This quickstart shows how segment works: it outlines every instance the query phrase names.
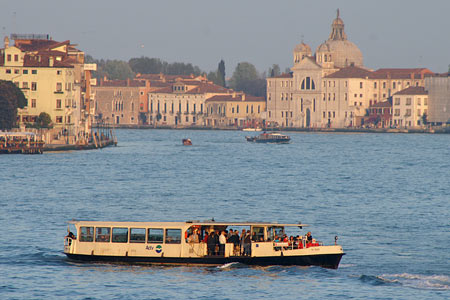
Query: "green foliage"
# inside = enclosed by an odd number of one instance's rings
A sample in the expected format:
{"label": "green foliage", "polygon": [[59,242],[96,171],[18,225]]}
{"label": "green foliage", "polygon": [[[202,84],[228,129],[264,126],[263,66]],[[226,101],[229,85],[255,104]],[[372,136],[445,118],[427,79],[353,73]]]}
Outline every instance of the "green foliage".
{"label": "green foliage", "polygon": [[422,119],[422,123],[425,125],[427,125],[428,121],[427,120],[427,115],[428,114],[424,113],[421,118]]}
{"label": "green foliage", "polygon": [[49,114],[45,112],[41,112],[37,119],[36,123],[38,128],[50,128],[52,123],[52,122],[51,118]]}
{"label": "green foliage", "polygon": [[279,70],[281,70],[278,64],[273,64],[272,67],[269,68],[268,73],[270,77],[272,77],[279,76],[281,71]]}
{"label": "green foliage", "polygon": [[135,75],[129,65],[126,61],[117,60],[113,60],[95,59],[89,55],[85,55],[85,63],[97,63],[97,71],[93,71],[93,77],[98,78],[96,79],[102,78],[106,76],[108,79],[115,80],[124,80],[128,78],[134,78]]}
{"label": "green foliage", "polygon": [[15,125],[17,117],[17,109],[25,107],[27,103],[27,99],[25,97],[23,93],[13,82],[9,81],[0,80],[0,129],[11,129]]}
{"label": "green foliage", "polygon": [[218,73],[217,71],[215,72],[212,71],[208,73],[207,78],[209,80],[216,84],[219,84]]}
{"label": "green foliage", "polygon": [[219,62],[217,75],[218,77],[218,81],[220,82],[216,83],[221,86],[226,87],[226,80],[225,67],[225,63],[223,59]]}
{"label": "green foliage", "polygon": [[230,87],[237,91],[242,91],[251,95],[258,96],[265,96],[266,92],[266,81],[264,77],[259,75],[254,65],[247,62],[243,62],[238,64],[230,80]]}
{"label": "green foliage", "polygon": [[160,74],[160,73],[168,75],[191,75],[198,76],[203,73],[198,66],[194,66],[190,63],[182,63],[178,62],[170,63],[163,61],[157,58],[139,57],[141,58],[134,58],[130,59],[128,63],[132,71],[136,73],[147,74]]}

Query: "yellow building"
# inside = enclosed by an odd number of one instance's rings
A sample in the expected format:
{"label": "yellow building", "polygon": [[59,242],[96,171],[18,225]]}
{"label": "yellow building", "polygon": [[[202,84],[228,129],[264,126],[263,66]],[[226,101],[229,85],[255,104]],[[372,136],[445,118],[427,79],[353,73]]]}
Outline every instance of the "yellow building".
{"label": "yellow building", "polygon": [[206,125],[214,127],[251,127],[255,128],[264,126],[263,122],[265,118],[266,100],[262,97],[256,97],[250,96],[240,93],[231,93],[233,94],[216,96],[209,98],[206,102]]}
{"label": "yellow building", "polygon": [[428,115],[428,93],[424,87],[409,87],[394,94],[393,97],[392,109],[393,111],[392,117],[393,125],[397,127],[412,128],[422,127],[424,125],[423,118],[423,114]]}
{"label": "yellow building", "polygon": [[11,35],[16,44],[11,45],[8,36],[4,40],[4,48],[0,50],[0,79],[12,81],[22,90],[28,102],[26,107],[19,110],[19,124],[35,122],[40,113],[44,112],[49,114],[55,127],[59,127],[69,134],[76,135],[88,129],[85,120],[89,112],[84,110],[90,107],[90,97],[89,93],[90,81],[86,82],[85,77],[84,53],[77,49],[68,41],[60,42],[54,41],[45,35]]}

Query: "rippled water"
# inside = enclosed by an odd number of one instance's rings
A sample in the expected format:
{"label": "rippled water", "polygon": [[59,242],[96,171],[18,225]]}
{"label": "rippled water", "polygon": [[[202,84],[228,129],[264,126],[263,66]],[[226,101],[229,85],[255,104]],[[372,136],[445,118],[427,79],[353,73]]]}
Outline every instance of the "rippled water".
{"label": "rippled water", "polygon": [[[223,299],[259,298],[370,299],[448,299],[450,295],[450,135],[359,134],[325,134],[291,133],[292,141],[289,145],[264,145],[244,142],[244,132],[210,131],[118,130],[119,146],[100,150],[57,153],[30,156],[18,155],[2,155],[0,160],[3,171],[0,175],[0,299],[165,299],[170,298]],[[346,253],[338,270],[330,270],[317,267],[285,267],[275,266],[262,268],[233,264],[217,267],[158,267],[100,264],[81,264],[68,261],[62,253],[67,221],[71,219],[137,221],[181,221],[191,219],[211,219],[225,221],[258,221],[303,222],[309,224],[314,237],[332,245],[336,234]],[[190,147],[181,146],[181,140],[190,136],[194,145]]]}

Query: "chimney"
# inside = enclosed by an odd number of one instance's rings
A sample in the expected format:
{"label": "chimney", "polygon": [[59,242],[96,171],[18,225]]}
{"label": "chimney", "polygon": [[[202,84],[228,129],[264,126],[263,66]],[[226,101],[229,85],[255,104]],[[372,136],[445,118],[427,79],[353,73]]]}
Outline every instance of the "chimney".
{"label": "chimney", "polygon": [[242,102],[243,101],[245,101],[246,95],[245,93],[241,95]]}
{"label": "chimney", "polygon": [[6,50],[9,46],[9,40],[8,36],[5,36],[4,41],[4,46]]}
{"label": "chimney", "polygon": [[49,57],[49,67],[53,67],[54,62],[54,58],[53,57]]}
{"label": "chimney", "polygon": [[127,85],[125,86],[129,87],[130,85],[130,80],[131,79],[127,78]]}
{"label": "chimney", "polygon": [[414,80],[414,76],[415,78],[413,71],[411,74],[411,80]]}
{"label": "chimney", "polygon": [[150,87],[150,81],[149,80],[145,80],[145,85],[146,89],[149,89]]}

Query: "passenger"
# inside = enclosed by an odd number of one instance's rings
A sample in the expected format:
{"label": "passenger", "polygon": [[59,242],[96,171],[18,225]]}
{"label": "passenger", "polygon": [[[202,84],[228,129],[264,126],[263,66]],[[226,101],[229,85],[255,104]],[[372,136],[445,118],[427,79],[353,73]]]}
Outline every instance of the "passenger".
{"label": "passenger", "polygon": [[312,243],[313,238],[311,234],[311,232],[308,232],[306,235],[307,243]]}
{"label": "passenger", "polygon": [[218,255],[219,251],[219,234],[220,236],[218,229],[217,231],[216,229],[214,238],[215,246],[215,252],[214,250],[215,255]]}
{"label": "passenger", "polygon": [[246,231],[247,230],[243,229],[241,234],[240,241],[240,249],[241,255],[244,255],[244,240],[246,235]]}
{"label": "passenger", "polygon": [[208,239],[209,236],[207,231],[205,229],[205,232],[204,237],[202,241],[203,243],[207,243]]}
{"label": "passenger", "polygon": [[250,239],[254,242],[257,242],[258,238],[257,240],[256,232],[253,232],[252,234],[252,238]]}
{"label": "passenger", "polygon": [[220,236],[219,237],[219,255],[224,256],[225,254],[225,250],[226,240],[225,231],[222,231]]}
{"label": "passenger", "polygon": [[193,233],[194,234],[191,234],[188,238],[188,242],[191,243],[199,243],[199,240],[198,229],[196,228]]}
{"label": "passenger", "polygon": [[274,240],[274,242],[280,242],[280,240],[278,236],[279,235],[275,235]]}
{"label": "passenger", "polygon": [[262,236],[259,238],[259,242],[264,242],[264,238]]}
{"label": "passenger", "polygon": [[247,230],[244,240],[244,256],[251,256],[251,235],[250,230]]}
{"label": "passenger", "polygon": [[215,245],[216,247],[215,240],[215,234],[212,230],[207,240],[207,245],[208,255],[211,256],[215,254]]}
{"label": "passenger", "polygon": [[73,239],[76,239],[76,237],[70,230],[66,237]]}
{"label": "passenger", "polygon": [[234,232],[234,237],[233,241],[234,247],[234,255],[236,256],[240,254],[240,243],[239,232],[240,231],[236,230]]}

